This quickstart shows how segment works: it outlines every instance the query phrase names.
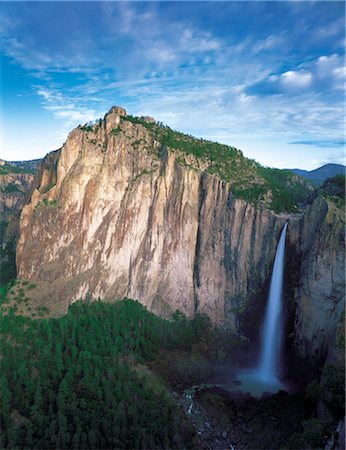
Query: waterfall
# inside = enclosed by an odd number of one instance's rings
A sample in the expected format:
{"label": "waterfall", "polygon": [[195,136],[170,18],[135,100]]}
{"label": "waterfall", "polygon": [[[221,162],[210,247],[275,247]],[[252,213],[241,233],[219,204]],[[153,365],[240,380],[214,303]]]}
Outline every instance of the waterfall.
{"label": "waterfall", "polygon": [[287,221],[282,231],[276,253],[272,275],[267,308],[263,329],[262,346],[258,370],[258,376],[268,381],[278,378],[279,352],[281,344],[282,331],[281,316],[281,306],[282,290],[284,267],[284,261],[285,241],[287,226]]}
{"label": "waterfall", "polygon": [[262,343],[258,367],[254,370],[242,372],[237,378],[241,383],[240,390],[250,393],[255,396],[259,396],[264,392],[276,392],[285,387],[279,380],[279,362],[282,332],[281,314],[282,304],[282,291],[284,267],[284,256],[286,232],[288,223],[286,222],[283,228],[278,245],[275,257],[270,287],[268,302],[263,328]]}

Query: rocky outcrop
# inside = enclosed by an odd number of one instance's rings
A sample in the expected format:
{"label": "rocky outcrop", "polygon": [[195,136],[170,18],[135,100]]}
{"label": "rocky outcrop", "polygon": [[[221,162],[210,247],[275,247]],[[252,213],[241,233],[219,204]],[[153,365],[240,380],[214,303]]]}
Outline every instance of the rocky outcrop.
{"label": "rocky outcrop", "polygon": [[126,296],[139,300],[154,312],[167,316],[178,309],[190,316],[197,312],[207,313],[215,322],[239,331],[239,318],[246,309],[250,298],[264,304],[266,297],[259,294],[264,284],[269,280],[277,244],[284,222],[290,218],[287,240],[297,275],[291,283],[290,296],[286,293],[286,301],[294,305],[294,342],[303,356],[323,347],[324,352],[335,323],[339,320],[341,307],[342,247],[340,218],[326,201],[317,198],[301,215],[276,214],[262,206],[255,207],[232,195],[232,181],[227,182],[203,170],[203,161],[163,146],[147,128],[154,123],[152,118],[145,118],[143,125],[126,119],[126,110],[114,106],[103,120],[91,126],[77,128],[70,133],[62,149],[43,163],[40,178],[30,204],[25,206],[22,213],[17,251],[17,263],[19,276],[37,283],[37,297],[45,298],[56,313],[64,313],[71,302],[89,295],[93,298],[114,299]]}
{"label": "rocky outcrop", "polygon": [[49,152],[46,156],[42,161],[38,169],[37,176],[35,180],[34,187],[36,189],[38,188],[42,194],[46,193],[56,184],[57,180],[57,165],[60,154],[60,150]]}

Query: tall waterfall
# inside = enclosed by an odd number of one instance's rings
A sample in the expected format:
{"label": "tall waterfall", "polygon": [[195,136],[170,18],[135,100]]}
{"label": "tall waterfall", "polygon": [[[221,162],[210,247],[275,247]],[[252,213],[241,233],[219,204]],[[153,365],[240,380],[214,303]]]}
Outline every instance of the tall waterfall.
{"label": "tall waterfall", "polygon": [[285,241],[287,226],[287,221],[282,231],[276,253],[272,275],[268,302],[263,331],[261,354],[258,369],[258,375],[265,380],[278,379],[279,352],[281,343],[282,332],[281,320],[281,311],[282,307],[281,303],[284,266],[284,261]]}
{"label": "tall waterfall", "polygon": [[283,228],[278,245],[275,257],[271,281],[268,303],[264,322],[262,340],[261,352],[258,367],[254,370],[247,370],[238,375],[238,379],[241,383],[240,389],[244,392],[249,392],[255,396],[259,396],[264,392],[275,392],[285,387],[279,380],[279,361],[282,333],[281,313],[282,305],[282,291],[284,267],[284,259],[285,241],[287,226],[287,221]]}

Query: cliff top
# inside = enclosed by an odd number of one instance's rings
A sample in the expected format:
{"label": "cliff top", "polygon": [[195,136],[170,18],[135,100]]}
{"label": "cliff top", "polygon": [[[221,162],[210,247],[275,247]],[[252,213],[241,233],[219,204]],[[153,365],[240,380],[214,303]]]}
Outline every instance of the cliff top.
{"label": "cliff top", "polygon": [[112,106],[108,112],[105,117],[106,117],[113,114],[121,116],[125,116],[127,115],[127,111],[123,108],[119,106]]}
{"label": "cliff top", "polygon": [[[112,106],[108,112],[109,113],[106,113],[105,117],[106,121],[110,116],[117,116],[124,117],[128,115],[126,110],[123,107],[119,106]],[[156,121],[153,117],[149,116],[141,116],[139,119],[147,123],[156,123]]]}
{"label": "cliff top", "polygon": [[[177,161],[180,165],[199,171],[204,171],[213,174],[230,183],[233,194],[237,197],[242,198],[253,204],[262,204],[277,212],[293,212],[299,210],[299,203],[304,203],[312,191],[312,187],[300,177],[291,171],[264,167],[255,161],[247,158],[243,155],[242,151],[232,146],[194,137],[190,135],[174,130],[149,116],[132,116],[123,108],[119,106],[112,106],[102,120],[79,127],[84,132],[96,134],[103,128],[109,137],[128,140],[128,145],[135,145],[139,153],[145,148],[135,136],[139,133],[147,135],[147,142],[152,142],[153,156],[161,158],[165,151],[175,152]],[[157,143],[160,147],[162,155],[157,155]],[[89,142],[95,141],[94,136],[89,135]],[[136,131],[136,127],[140,127],[141,131]]]}

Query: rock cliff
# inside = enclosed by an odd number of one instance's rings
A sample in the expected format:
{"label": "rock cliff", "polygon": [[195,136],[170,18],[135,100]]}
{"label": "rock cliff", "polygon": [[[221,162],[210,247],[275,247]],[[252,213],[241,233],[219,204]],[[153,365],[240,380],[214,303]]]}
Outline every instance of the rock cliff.
{"label": "rock cliff", "polygon": [[[323,360],[327,354],[335,352],[337,334],[339,326],[344,320],[345,296],[345,266],[344,262],[345,250],[345,223],[344,208],[340,208],[333,201],[317,197],[311,204],[306,207],[304,214],[300,220],[292,220],[292,234],[291,239],[294,246],[296,262],[298,262],[298,275],[294,287],[294,297],[296,308],[295,314],[294,333],[295,348],[297,348],[302,356],[308,356],[317,362]],[[332,360],[336,360],[336,356]]]}
{"label": "rock cliff", "polygon": [[24,204],[30,200],[28,196],[34,179],[34,174],[28,173],[25,169],[17,168],[9,164],[4,161],[0,160],[0,253],[0,284],[5,283],[16,275],[15,260],[15,249],[18,236],[20,214]]}
{"label": "rock cliff", "polygon": [[[259,293],[270,276],[277,243],[284,223],[289,218],[288,242],[295,256],[297,277],[291,282],[292,303],[296,324],[294,334],[295,344],[304,355],[313,342],[326,344],[334,326],[339,319],[342,301],[342,233],[339,218],[325,200],[317,199],[300,214],[277,214],[261,203],[255,206],[234,195],[232,176],[226,179],[211,173],[205,160],[164,144],[153,130],[154,119],[146,117],[139,121],[132,120],[121,107],[113,107],[103,120],[89,126],[79,127],[72,131],[61,150],[47,156],[41,167],[39,180],[30,203],[21,211],[20,236],[17,248],[17,264],[19,277],[35,281],[37,288],[34,296],[58,314],[64,313],[71,302],[89,295],[93,298],[112,299],[127,296],[139,300],[154,312],[167,316],[178,309],[190,316],[197,312],[207,313],[215,323],[239,330],[239,318],[246,308],[250,297],[266,301]],[[253,164],[244,160],[241,152],[234,150],[233,173],[238,174],[237,167],[248,167],[243,180],[264,185]],[[263,198],[273,198],[270,190]]]}

